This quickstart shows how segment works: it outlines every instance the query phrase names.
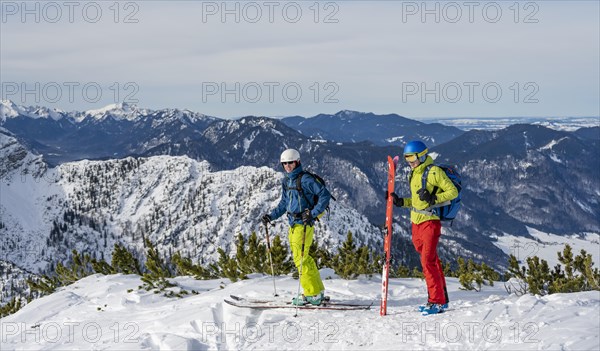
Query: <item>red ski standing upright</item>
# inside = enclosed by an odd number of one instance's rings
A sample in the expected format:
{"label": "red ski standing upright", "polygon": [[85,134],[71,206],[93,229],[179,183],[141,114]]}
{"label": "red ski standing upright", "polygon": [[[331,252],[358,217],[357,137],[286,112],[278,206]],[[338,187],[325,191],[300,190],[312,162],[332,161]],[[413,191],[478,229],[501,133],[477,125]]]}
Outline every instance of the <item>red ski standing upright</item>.
{"label": "red ski standing upright", "polygon": [[389,272],[391,256],[392,225],[393,211],[393,198],[391,195],[395,190],[395,179],[396,165],[398,161],[398,157],[394,157],[388,156],[388,187],[387,192],[386,215],[386,234],[384,238],[384,243],[385,261],[383,266],[382,281],[382,292],[380,310],[380,315],[384,317],[387,313],[387,304]]}

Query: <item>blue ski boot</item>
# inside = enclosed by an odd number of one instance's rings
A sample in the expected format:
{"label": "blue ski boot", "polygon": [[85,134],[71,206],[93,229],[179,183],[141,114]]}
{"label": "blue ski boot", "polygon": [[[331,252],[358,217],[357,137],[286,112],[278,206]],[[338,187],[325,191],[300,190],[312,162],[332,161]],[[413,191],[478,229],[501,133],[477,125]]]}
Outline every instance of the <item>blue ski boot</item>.
{"label": "blue ski boot", "polygon": [[436,304],[428,303],[425,308],[420,312],[424,316],[428,315],[441,313],[444,312],[444,307],[442,307],[446,304]]}
{"label": "blue ski boot", "polygon": [[[419,312],[423,312],[430,304],[431,303],[426,303],[428,304],[425,304],[418,306],[418,310]],[[441,306],[443,310],[447,310],[449,306],[449,303],[444,303],[446,304],[442,304]]]}

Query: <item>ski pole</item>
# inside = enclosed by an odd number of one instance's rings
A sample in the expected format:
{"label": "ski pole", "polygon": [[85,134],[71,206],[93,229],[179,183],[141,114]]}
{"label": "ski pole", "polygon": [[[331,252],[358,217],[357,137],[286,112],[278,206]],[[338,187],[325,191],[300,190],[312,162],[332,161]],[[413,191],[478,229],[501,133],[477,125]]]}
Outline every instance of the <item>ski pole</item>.
{"label": "ski pole", "polygon": [[278,297],[278,295],[276,291],[276,285],[275,280],[274,269],[272,260],[271,251],[270,239],[268,229],[268,224],[265,224],[265,229],[267,245],[268,253],[269,260],[272,273],[274,290],[274,296]]}
{"label": "ski pole", "polygon": [[[303,233],[301,251],[301,261],[299,269],[299,279],[297,293],[296,298],[298,302],[298,300],[300,292],[301,280],[303,264],[304,259],[305,241],[306,231],[307,225],[308,224],[304,223]],[[298,317],[298,305],[296,305],[295,313],[294,317]]]}

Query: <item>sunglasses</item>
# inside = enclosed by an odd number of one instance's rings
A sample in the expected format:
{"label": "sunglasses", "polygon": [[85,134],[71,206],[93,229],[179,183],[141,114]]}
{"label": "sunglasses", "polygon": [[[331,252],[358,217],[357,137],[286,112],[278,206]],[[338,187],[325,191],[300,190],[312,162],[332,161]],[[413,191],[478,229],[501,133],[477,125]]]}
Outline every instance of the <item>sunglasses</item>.
{"label": "sunglasses", "polygon": [[295,163],[297,161],[291,161],[287,162],[281,162],[282,165],[290,165]]}
{"label": "sunglasses", "polygon": [[418,155],[416,154],[406,154],[408,155],[404,155],[406,161],[409,162],[413,162],[417,161],[418,157]]}

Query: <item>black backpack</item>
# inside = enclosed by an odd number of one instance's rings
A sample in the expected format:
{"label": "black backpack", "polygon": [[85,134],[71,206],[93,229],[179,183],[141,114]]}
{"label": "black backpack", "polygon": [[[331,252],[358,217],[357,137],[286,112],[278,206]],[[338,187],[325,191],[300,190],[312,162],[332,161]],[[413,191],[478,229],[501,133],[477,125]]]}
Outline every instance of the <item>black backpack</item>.
{"label": "black backpack", "polygon": [[[307,197],[302,188],[301,184],[302,176],[307,175],[312,176],[316,181],[326,187],[326,184],[323,178],[316,174],[308,171],[302,171],[296,179],[296,188],[288,188],[286,183],[286,190],[294,190],[298,191],[300,195],[304,198],[309,205],[311,211],[317,203],[319,198],[318,195],[314,194],[312,201]],[[331,199],[337,201],[335,197],[331,193]],[[327,207],[326,211],[329,211],[329,207]]]}

